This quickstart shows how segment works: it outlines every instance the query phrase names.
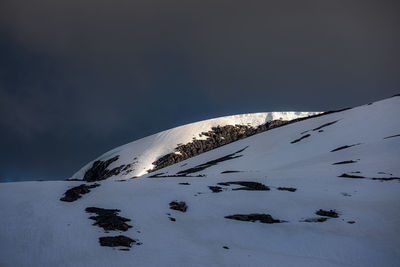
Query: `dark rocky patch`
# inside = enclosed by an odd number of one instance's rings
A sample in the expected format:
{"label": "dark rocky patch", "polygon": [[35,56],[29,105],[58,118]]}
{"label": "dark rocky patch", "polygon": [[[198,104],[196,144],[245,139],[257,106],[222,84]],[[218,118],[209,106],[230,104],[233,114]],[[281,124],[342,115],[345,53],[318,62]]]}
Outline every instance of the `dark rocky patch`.
{"label": "dark rocky patch", "polygon": [[92,216],[88,218],[91,219],[95,221],[96,222],[92,225],[96,225],[102,228],[107,231],[114,230],[126,231],[133,226],[127,224],[125,223],[131,220],[117,215],[120,210],[116,209],[106,209],[94,207],[89,207],[84,210],[89,213],[95,213],[99,216]]}
{"label": "dark rocky patch", "polygon": [[232,189],[235,190],[240,190],[257,191],[267,191],[271,189],[267,186],[261,183],[255,182],[228,182],[231,184],[240,185],[243,187]]}
{"label": "dark rocky patch", "polygon": [[190,185],[190,183],[186,182],[182,182],[178,184],[182,185]]}
{"label": "dark rocky patch", "polygon": [[344,173],[339,176],[337,177],[348,178],[356,178],[361,179],[366,177],[357,175],[352,175]]}
{"label": "dark rocky patch", "polygon": [[116,156],[107,160],[103,161],[98,160],[94,162],[91,168],[86,171],[83,180],[90,182],[102,180],[106,179],[112,176],[117,175],[121,172],[125,165],[122,165],[118,167],[114,168],[110,170],[107,169],[110,164],[118,160],[119,156],[119,155]]}
{"label": "dark rocky patch", "polygon": [[172,217],[167,217],[171,220],[169,221],[175,222],[176,220],[176,219]]}
{"label": "dark rocky patch", "polygon": [[324,132],[324,130],[318,130],[319,133]]}
{"label": "dark rocky patch", "polygon": [[331,122],[330,122],[322,125],[318,127],[313,129],[313,131],[316,131],[326,127],[334,124],[338,122],[338,120],[335,121]]}
{"label": "dark rocky patch", "polygon": [[344,161],[333,163],[333,165],[350,164],[353,163],[357,163],[357,161],[351,160],[346,160],[348,161]]}
{"label": "dark rocky patch", "polygon": [[234,173],[242,172],[240,171],[228,170],[226,170],[228,171],[225,171],[221,172],[221,174]]}
{"label": "dark rocky patch", "polygon": [[355,146],[362,144],[360,143],[356,143],[358,144],[347,145],[339,147],[330,151],[330,152],[334,152],[345,149]]}
{"label": "dark rocky patch", "polygon": [[285,191],[294,192],[298,189],[290,187],[278,187],[277,189],[281,191]]}
{"label": "dark rocky patch", "polygon": [[298,142],[302,140],[303,139],[307,138],[311,136],[310,134],[307,134],[291,142],[291,144],[297,143]]}
{"label": "dark rocky patch", "polygon": [[340,193],[344,196],[349,197],[351,197],[351,194],[344,192]]}
{"label": "dark rocky patch", "polygon": [[300,222],[324,222],[330,218],[322,217],[317,217],[315,218],[309,218],[305,219],[302,221]]}
{"label": "dark rocky patch", "polygon": [[327,211],[327,210],[320,209],[314,213],[316,214],[316,215],[329,217],[333,218],[337,218],[339,217],[338,214],[335,210],[331,210]]}
{"label": "dark rocky patch", "polygon": [[182,201],[182,202],[173,201],[169,203],[170,209],[179,211],[184,212],[186,212],[187,208],[188,208],[185,202]]}
{"label": "dark rocky patch", "polygon": [[223,246],[224,249],[229,249],[229,247],[227,246]]}
{"label": "dark rocky patch", "polygon": [[221,162],[237,158],[243,156],[241,155],[235,155],[237,154],[244,151],[247,147],[244,148],[233,153],[207,162],[203,164],[198,165],[194,167],[181,171],[178,172],[177,175],[186,175],[192,173],[198,172],[210,167],[216,165]]}
{"label": "dark rocky patch", "polygon": [[383,139],[387,139],[396,137],[400,137],[400,134],[396,134],[398,135],[394,135],[383,138]]}
{"label": "dark rocky patch", "polygon": [[221,187],[219,186],[208,186],[210,190],[214,193],[222,192],[223,191]]}
{"label": "dark rocky patch", "polygon": [[239,190],[256,191],[267,191],[271,189],[267,186],[263,184],[258,182],[240,181],[236,181],[234,182],[228,182],[218,183],[218,185],[222,185],[226,186],[233,185],[240,185],[243,187],[236,188],[231,190],[237,191]]}
{"label": "dark rocky patch", "polygon": [[356,222],[354,221],[349,221],[346,223],[353,224]]}
{"label": "dark rocky patch", "polygon": [[67,190],[64,194],[64,197],[60,198],[61,201],[70,202],[76,201],[77,199],[81,198],[81,195],[89,193],[91,191],[90,189],[100,186],[101,185],[96,183],[91,185],[82,184],[80,185]]}
{"label": "dark rocky patch", "polygon": [[349,173],[358,173],[358,174],[362,172],[359,171],[353,171]]}
{"label": "dark rocky patch", "polygon": [[225,218],[235,220],[244,221],[248,221],[253,222],[258,221],[262,223],[272,224],[275,223],[281,223],[285,221],[278,220],[273,218],[271,215],[267,214],[259,214],[255,213],[253,214],[237,214],[233,215],[225,216]]}
{"label": "dark rocky patch", "polygon": [[114,236],[100,237],[99,240],[101,246],[116,247],[122,246],[123,247],[128,247],[130,248],[133,243],[136,243],[136,241],[128,237],[121,235],[117,236]]}

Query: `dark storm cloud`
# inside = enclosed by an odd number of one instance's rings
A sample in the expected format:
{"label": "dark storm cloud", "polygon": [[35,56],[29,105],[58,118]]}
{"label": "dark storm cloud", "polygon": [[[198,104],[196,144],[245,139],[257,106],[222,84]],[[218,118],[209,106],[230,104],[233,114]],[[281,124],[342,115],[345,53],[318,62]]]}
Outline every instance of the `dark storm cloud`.
{"label": "dark storm cloud", "polygon": [[113,147],[161,130],[196,120],[235,113],[292,109],[297,110],[323,110],[357,105],[392,95],[399,90],[400,80],[399,2],[395,1],[171,1],[152,0],[135,1],[121,0],[107,1],[84,0],[54,1],[2,0],[0,6],[0,179],[35,178],[65,178],[86,162]]}

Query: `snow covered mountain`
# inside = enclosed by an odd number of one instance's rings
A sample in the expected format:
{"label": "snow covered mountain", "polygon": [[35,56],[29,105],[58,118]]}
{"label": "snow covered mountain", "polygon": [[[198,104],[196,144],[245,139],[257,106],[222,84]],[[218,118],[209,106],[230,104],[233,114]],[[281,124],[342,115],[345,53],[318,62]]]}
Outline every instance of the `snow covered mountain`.
{"label": "snow covered mountain", "polygon": [[[1,183],[0,191],[0,266],[399,266],[400,256],[400,95],[380,101],[341,111],[276,125],[265,124],[267,115],[255,115],[239,120],[183,126],[123,146],[105,154],[73,176],[78,179],[100,178],[94,183],[74,181]],[[206,144],[192,140],[203,132],[210,132],[204,136],[222,142],[219,134],[225,130],[211,128],[219,125],[234,132],[238,129],[223,126],[248,123],[254,128],[238,127],[245,137],[210,150],[198,147],[203,152],[185,159],[177,158],[178,163],[157,169],[153,163],[160,158],[175,159],[171,153],[186,152],[186,147],[176,150],[180,143]],[[127,164],[134,169],[127,175]],[[130,165],[135,157],[138,163]],[[138,179],[125,179],[140,175]]]}
{"label": "snow covered mountain", "polygon": [[200,137],[201,133],[212,131],[213,127],[221,127],[229,125],[233,126],[238,125],[254,128],[269,122],[279,120],[288,121],[321,113],[319,112],[267,112],[263,113],[243,114],[240,115],[228,116],[196,122],[171,129],[140,139],[114,149],[104,154],[86,165],[72,176],[73,179],[80,179],[84,178],[86,171],[90,169],[95,161],[104,161],[119,156],[106,167],[111,170],[122,166],[121,170],[107,178],[116,179],[126,179],[143,175],[155,167],[154,162],[159,158],[170,153],[179,153],[176,149],[179,144],[187,144],[195,139],[202,140],[208,138],[204,135]]}

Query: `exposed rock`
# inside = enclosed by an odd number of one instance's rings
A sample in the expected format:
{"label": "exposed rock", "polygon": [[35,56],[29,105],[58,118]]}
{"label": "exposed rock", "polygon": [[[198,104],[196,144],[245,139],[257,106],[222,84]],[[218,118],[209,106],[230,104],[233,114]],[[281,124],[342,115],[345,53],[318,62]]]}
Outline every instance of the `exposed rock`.
{"label": "exposed rock", "polygon": [[340,110],[329,111],[311,116],[299,118],[288,121],[278,120],[274,120],[258,126],[256,128],[244,125],[230,125],[213,127],[211,131],[199,133],[200,137],[204,136],[208,137],[204,140],[198,140],[193,137],[193,141],[186,144],[178,144],[174,152],[162,156],[152,163],[155,167],[146,171],[152,172],[179,162],[192,157],[216,148],[230,143],[244,138],[276,128],[301,121],[326,115],[347,110],[352,108],[345,108]]}
{"label": "exposed rock", "polygon": [[182,182],[178,184],[182,185],[190,185],[190,183],[186,182]]}
{"label": "exposed rock", "polygon": [[294,192],[298,189],[290,187],[278,187],[277,189],[281,191],[285,191]]}
{"label": "exposed rock", "polygon": [[339,147],[335,149],[331,150],[331,152],[334,152],[345,149],[355,146],[362,144],[360,143],[356,143],[358,144],[347,145]]}
{"label": "exposed rock", "polygon": [[400,134],[396,134],[398,135],[394,135],[383,138],[386,139],[397,137],[400,137]]}
{"label": "exposed rock", "polygon": [[116,209],[105,209],[94,207],[89,207],[84,210],[89,213],[95,213],[99,216],[91,216],[89,219],[95,220],[95,223],[92,225],[96,225],[103,228],[103,229],[107,231],[114,230],[126,231],[133,226],[127,224],[125,223],[131,220],[117,215],[120,210]]}
{"label": "exposed rock", "polygon": [[233,182],[222,182],[217,184],[226,186],[233,185],[240,185],[243,187],[236,188],[231,190],[237,191],[239,190],[256,191],[267,191],[271,189],[267,186],[263,184],[258,182],[242,181],[237,181]]}
{"label": "exposed rock", "polygon": [[244,151],[247,147],[244,148],[233,153],[214,160],[209,161],[203,164],[198,165],[194,167],[181,171],[178,172],[177,175],[186,175],[192,173],[198,172],[215,165],[221,162],[237,158],[243,156],[241,155],[235,155],[237,154]]}
{"label": "exposed rock", "polygon": [[267,214],[259,214],[256,213],[252,214],[238,214],[227,216],[225,216],[225,218],[230,219],[242,221],[248,221],[253,222],[258,221],[262,223],[272,224],[273,223],[281,223],[285,221],[283,221],[274,219],[271,215]]}
{"label": "exposed rock", "polygon": [[328,126],[335,124],[335,123],[339,121],[337,119],[336,121],[330,122],[322,125],[318,127],[313,129],[313,131],[316,131]]}
{"label": "exposed rock", "polygon": [[317,215],[324,216],[328,217],[337,218],[339,217],[337,212],[335,210],[331,210],[327,211],[327,210],[320,209],[314,213]]}
{"label": "exposed rock", "polygon": [[131,247],[132,242],[133,243],[136,243],[136,241],[128,237],[121,235],[117,236],[114,236],[100,237],[99,240],[101,246],[116,247],[120,246],[125,247]]}
{"label": "exposed rock", "polygon": [[354,221],[349,221],[346,223],[353,224],[356,222]]}
{"label": "exposed rock", "polygon": [[179,211],[184,212],[186,212],[187,208],[188,208],[185,202],[182,201],[182,202],[173,201],[169,203],[170,209]]}
{"label": "exposed rock", "polygon": [[324,222],[330,218],[322,217],[317,217],[315,218],[308,218],[300,222]]}
{"label": "exposed rock", "polygon": [[222,192],[223,191],[221,187],[219,186],[208,186],[210,190],[214,193]]}
{"label": "exposed rock", "polygon": [[175,150],[177,151],[165,155],[153,162],[154,168],[147,171],[151,172],[179,162],[197,155],[211,150],[216,148],[253,135],[287,124],[289,121],[275,120],[262,125],[261,125],[256,128],[244,125],[230,125],[213,127],[211,131],[201,133],[199,137],[204,136],[208,138],[199,140],[193,138],[193,141],[186,144],[180,144]]}
{"label": "exposed rock", "polygon": [[100,160],[94,162],[91,168],[86,171],[83,179],[86,181],[90,182],[102,180],[107,179],[107,178],[112,176],[117,175],[122,171],[125,166],[126,165],[122,165],[118,167],[116,167],[110,170],[107,169],[110,164],[118,160],[119,156],[118,155],[114,157],[104,161],[100,161]]}
{"label": "exposed rock", "polygon": [[298,142],[302,140],[303,139],[307,138],[311,136],[310,134],[307,134],[291,142],[291,144],[297,143]]}
{"label": "exposed rock", "polygon": [[176,220],[176,219],[172,217],[168,217],[170,220],[171,221],[175,222]]}
{"label": "exposed rock", "polygon": [[61,201],[70,202],[76,201],[77,199],[81,198],[81,195],[86,194],[90,192],[90,189],[100,186],[101,185],[96,183],[91,185],[82,184],[80,185],[67,190],[64,194],[64,195],[65,196],[60,199]]}
{"label": "exposed rock", "polygon": [[344,161],[333,163],[333,165],[350,164],[353,163],[357,163],[357,161],[351,160],[346,160],[348,161]]}
{"label": "exposed rock", "polygon": [[366,177],[357,175],[352,175],[344,173],[339,176],[337,177],[348,178],[354,178],[358,179],[356,178],[360,179],[364,178]]}
{"label": "exposed rock", "polygon": [[227,246],[223,246],[224,249],[229,249],[229,247]]}
{"label": "exposed rock", "polygon": [[242,171],[238,171],[228,170],[226,171],[221,172],[221,174],[233,173],[237,173]]}

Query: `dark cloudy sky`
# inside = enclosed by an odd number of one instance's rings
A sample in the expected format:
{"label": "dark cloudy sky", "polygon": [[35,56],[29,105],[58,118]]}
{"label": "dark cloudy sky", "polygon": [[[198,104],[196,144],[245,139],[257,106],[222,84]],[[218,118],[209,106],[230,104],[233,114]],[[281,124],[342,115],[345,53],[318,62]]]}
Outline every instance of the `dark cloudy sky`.
{"label": "dark cloudy sky", "polygon": [[311,1],[288,0],[264,1],[238,1],[102,0],[0,0],[0,181],[67,178],[88,161],[117,146],[177,125],[223,115],[262,111],[289,110],[326,110],[358,105],[390,96],[400,91],[400,1],[375,0]]}

